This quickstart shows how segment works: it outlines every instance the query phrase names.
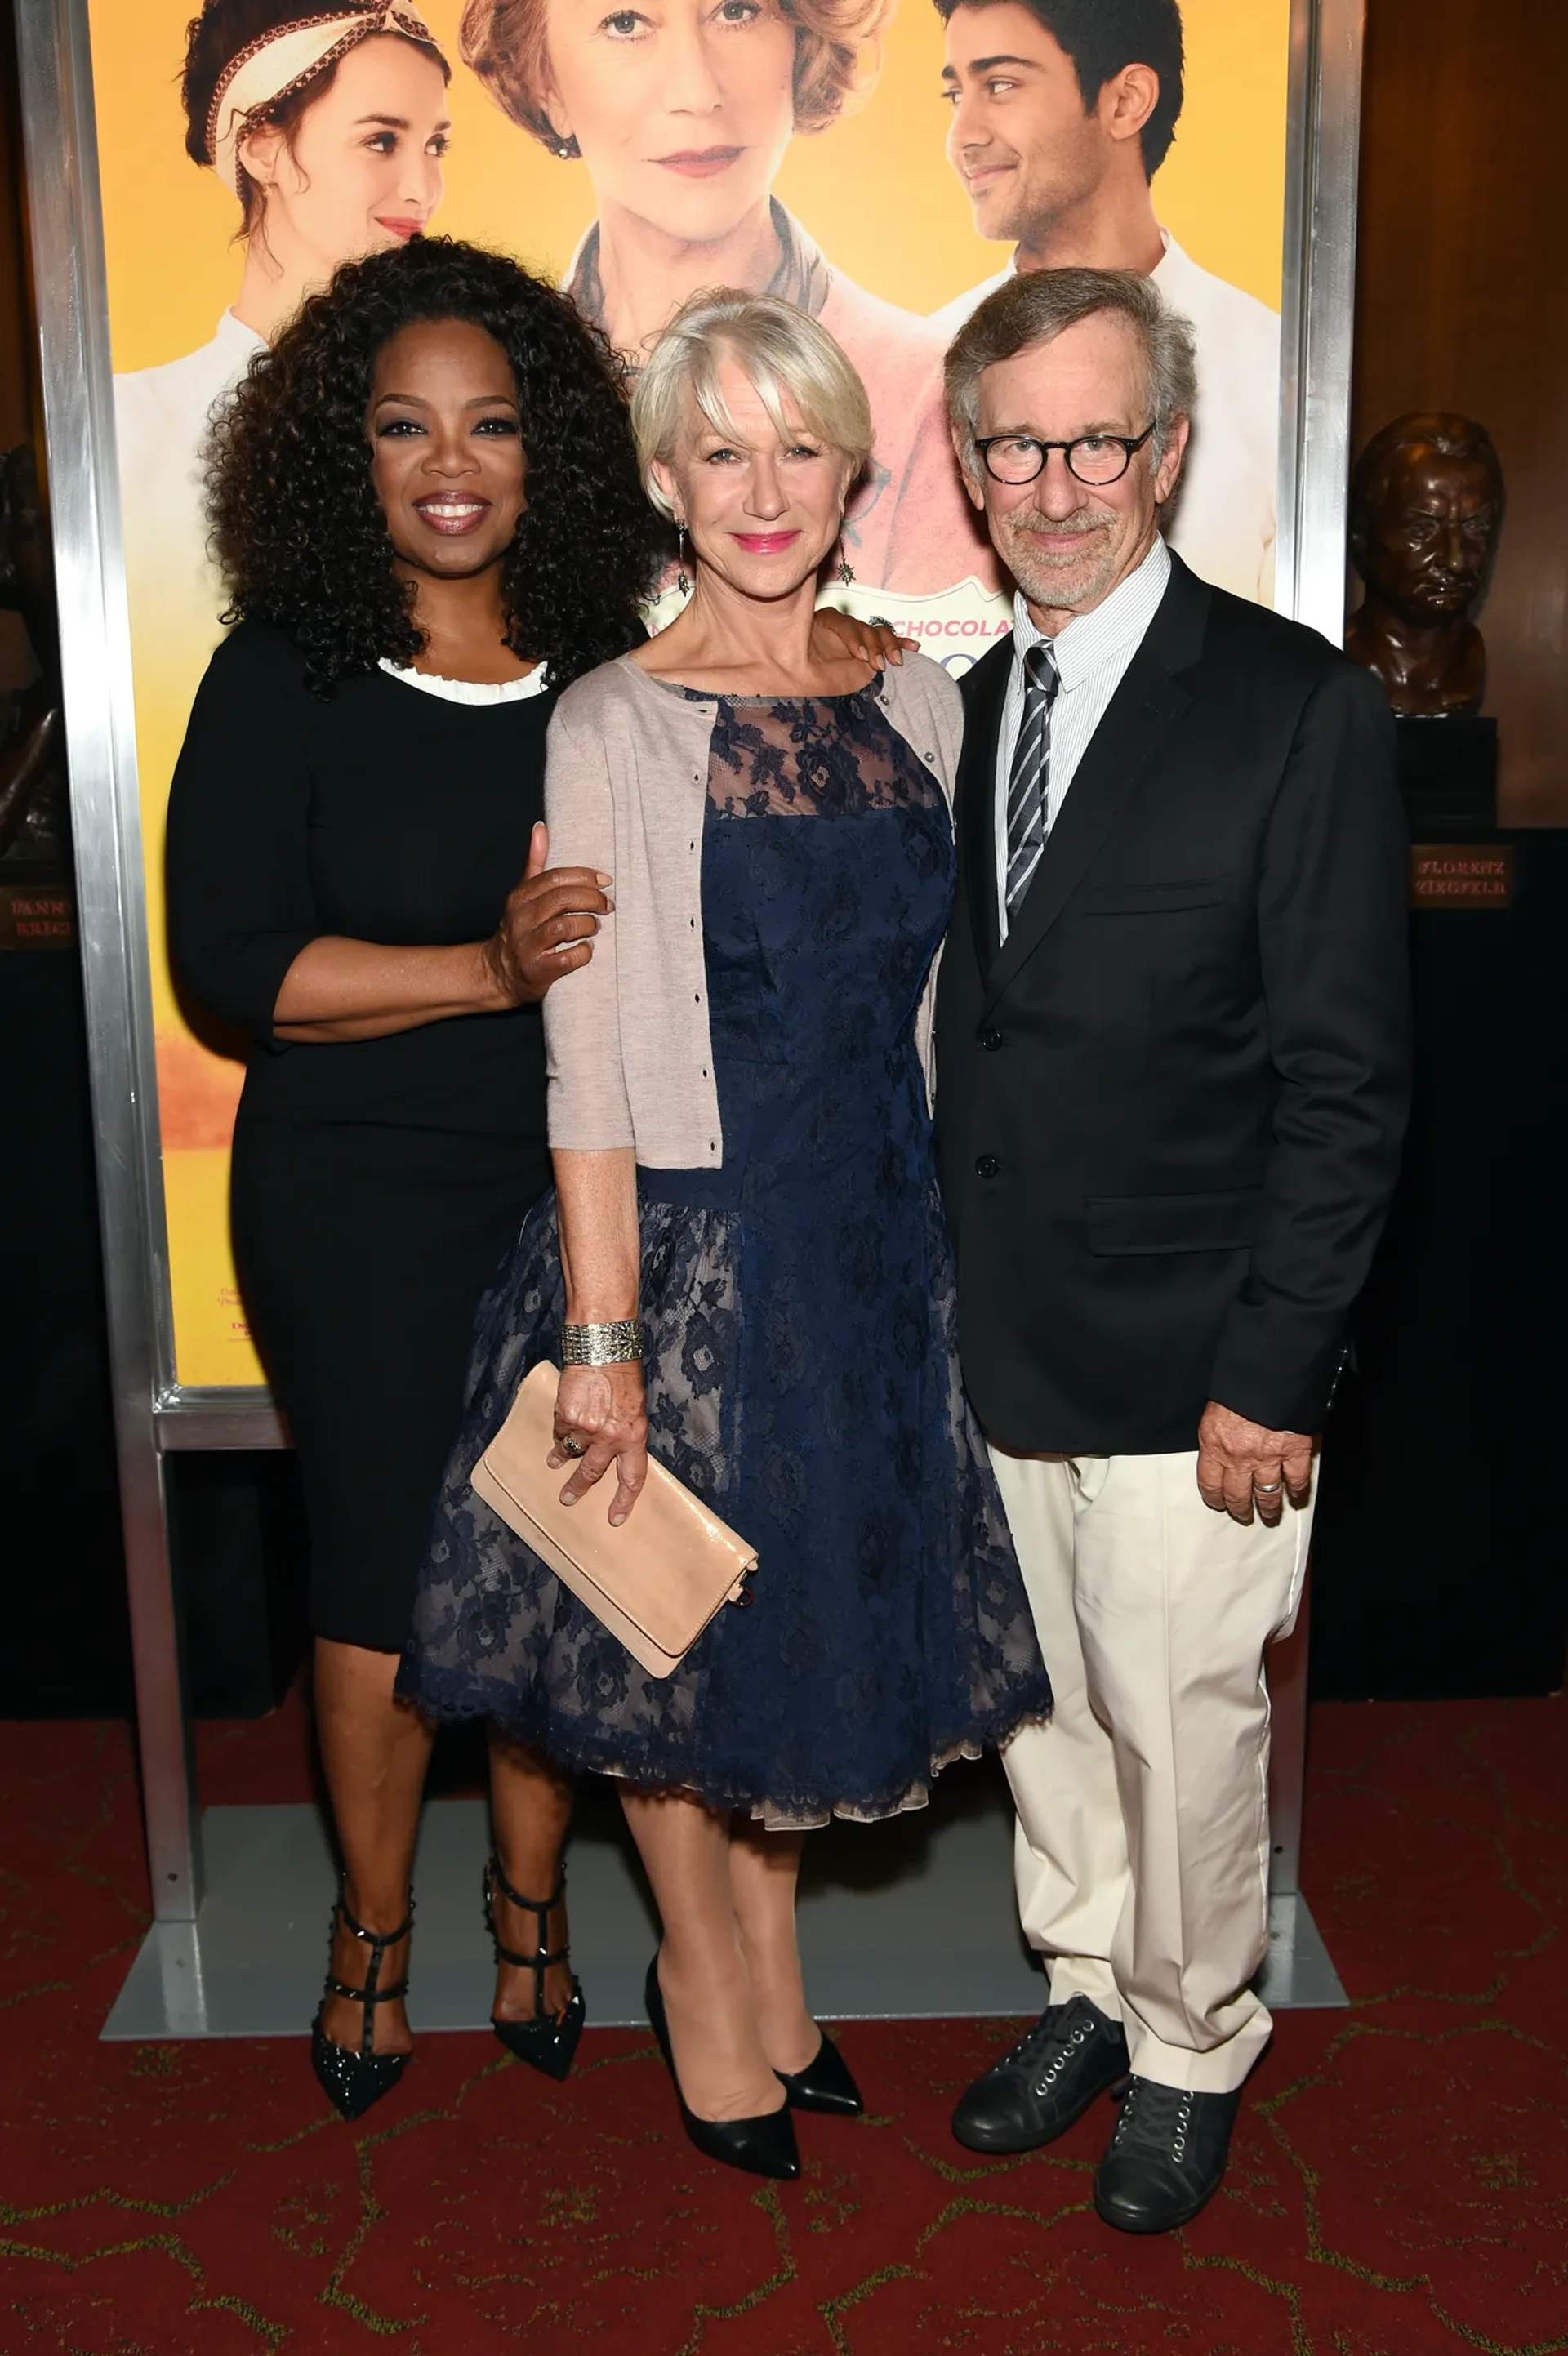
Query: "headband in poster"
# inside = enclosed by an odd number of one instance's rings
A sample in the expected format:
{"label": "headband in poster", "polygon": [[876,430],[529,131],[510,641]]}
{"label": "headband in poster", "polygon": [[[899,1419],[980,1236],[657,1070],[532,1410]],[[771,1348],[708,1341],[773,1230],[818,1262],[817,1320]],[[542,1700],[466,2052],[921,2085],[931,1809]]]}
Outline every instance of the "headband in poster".
{"label": "headband in poster", "polygon": [[369,37],[384,32],[400,34],[435,50],[437,47],[428,27],[407,0],[381,0],[381,4],[281,25],[238,52],[218,81],[207,119],[207,146],[214,169],[237,196],[240,192],[238,145],[253,117],[261,116]]}

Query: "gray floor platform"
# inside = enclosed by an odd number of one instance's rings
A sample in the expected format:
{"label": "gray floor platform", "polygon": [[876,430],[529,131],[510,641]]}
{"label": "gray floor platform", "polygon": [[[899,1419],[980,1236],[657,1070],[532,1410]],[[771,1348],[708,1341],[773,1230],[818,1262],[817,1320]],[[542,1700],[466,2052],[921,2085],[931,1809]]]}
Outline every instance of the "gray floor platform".
{"label": "gray floor platform", "polygon": [[[822,2019],[981,2017],[1032,2014],[1043,2001],[1041,1974],[1022,1945],[1013,1902],[1010,1810],[1001,1777],[983,1769],[947,1778],[929,1808],[879,1827],[837,1824],[809,1842],[800,1905],[801,1941],[812,2007]],[[203,1815],[208,1892],[198,1922],[156,1924],[145,1941],[102,2033],[111,2040],[300,2034],[318,2002],[336,1871],[320,1815],[308,1804],[210,1808]],[[417,2031],[475,2029],[487,2026],[493,1972],[478,1893],[489,1837],[483,1801],[444,1799],[427,1807],[415,1865],[419,1918],[408,2012]],[[657,1936],[652,1912],[614,1796],[600,1787],[580,1800],[570,1854],[573,1957],[585,1986],[591,2026],[641,2024],[641,1980]],[[1348,2002],[1303,1900],[1291,1895],[1272,1901],[1270,1957],[1260,1985],[1270,2006],[1335,2006]]]}

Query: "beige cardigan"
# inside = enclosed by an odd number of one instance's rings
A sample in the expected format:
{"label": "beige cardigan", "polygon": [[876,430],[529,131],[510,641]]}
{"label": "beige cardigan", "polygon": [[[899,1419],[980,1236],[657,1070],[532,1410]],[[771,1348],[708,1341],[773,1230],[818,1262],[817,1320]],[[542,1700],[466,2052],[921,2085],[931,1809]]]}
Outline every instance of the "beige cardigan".
{"label": "beige cardigan", "polygon": [[[550,1141],[553,1147],[584,1151],[634,1147],[639,1162],[651,1168],[717,1167],[723,1162],[723,1139],[712,1066],[701,901],[701,865],[711,740],[718,698],[680,696],[624,657],[580,679],[563,696],[549,729],[545,797],[552,866],[589,866],[612,873],[615,913],[602,923],[590,962],[556,980],[544,1001]],[[958,687],[936,663],[918,653],[883,672],[876,694],[892,724],[939,778],[950,809],[963,723]],[[935,960],[919,1009],[917,1038],[929,1088]]]}

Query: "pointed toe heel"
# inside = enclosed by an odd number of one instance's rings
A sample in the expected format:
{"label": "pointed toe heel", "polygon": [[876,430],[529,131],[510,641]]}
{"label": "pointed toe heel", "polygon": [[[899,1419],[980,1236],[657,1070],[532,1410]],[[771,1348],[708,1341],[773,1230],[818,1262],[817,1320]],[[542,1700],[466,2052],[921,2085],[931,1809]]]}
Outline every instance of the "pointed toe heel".
{"label": "pointed toe heel", "polygon": [[657,1954],[650,1964],[645,1985],[645,2004],[650,2024],[673,2085],[683,2129],[695,2148],[715,2162],[758,2176],[779,2180],[795,2180],[801,2174],[799,2153],[788,2099],[778,2110],[746,2118],[721,2121],[706,2121],[692,2113],[685,2101],[675,2067],[661,1990],[658,1980]]}
{"label": "pointed toe heel", "polygon": [[[574,1975],[570,2000],[558,2016],[546,2010],[544,1983],[547,1968],[569,1963],[569,1946],[554,1953],[548,1948],[548,1915],[564,1896],[565,1879],[563,1873],[549,1899],[539,1902],[520,1895],[507,1880],[497,1856],[492,1852],[484,1873],[485,1917],[497,1963],[507,1963],[533,1972],[534,2010],[532,2018],[515,2020],[491,2019],[495,2037],[513,2056],[555,2082],[564,2081],[571,2070],[586,2016],[581,1984]],[[536,1917],[538,1944],[535,1953],[526,1954],[502,1946],[495,1923],[495,1901],[498,1891],[508,1903]]]}
{"label": "pointed toe heel", "polygon": [[579,1987],[560,2016],[516,2021],[491,2020],[495,2037],[510,2054],[556,2083],[564,2082],[570,2073],[585,2018],[585,2001]]}
{"label": "pointed toe heel", "polygon": [[317,2080],[342,2118],[351,2122],[358,2120],[395,2086],[404,2072],[410,2056],[355,2053],[340,2047],[326,2036],[318,2015],[312,2028],[311,2060]]}
{"label": "pointed toe heel", "polygon": [[[311,2028],[311,2060],[317,2080],[342,2118],[357,2121],[400,2081],[411,2057],[406,2054],[378,2054],[373,2050],[375,2006],[404,1997],[409,1984],[407,1975],[386,1988],[378,1985],[386,1950],[410,1934],[414,1919],[412,1899],[403,1922],[392,1933],[371,1933],[352,1916],[340,1893],[333,1910],[333,1929],[339,1922],[371,1951],[364,1986],[356,1989],[328,1972],[323,2000]],[[339,2046],[326,2035],[323,2023],[326,1998],[334,1995],[364,2007],[360,2044],[358,2051]]]}
{"label": "pointed toe heel", "polygon": [[864,2116],[865,2104],[857,2083],[837,2048],[824,2034],[815,2057],[803,2070],[795,2072],[775,2072],[785,2088],[788,2104],[791,2109],[843,2116]]}
{"label": "pointed toe heel", "polygon": [[735,2121],[707,2122],[683,2112],[684,2130],[694,2147],[712,2161],[768,2179],[793,2181],[802,2173],[790,2115],[787,2104],[776,2113]]}

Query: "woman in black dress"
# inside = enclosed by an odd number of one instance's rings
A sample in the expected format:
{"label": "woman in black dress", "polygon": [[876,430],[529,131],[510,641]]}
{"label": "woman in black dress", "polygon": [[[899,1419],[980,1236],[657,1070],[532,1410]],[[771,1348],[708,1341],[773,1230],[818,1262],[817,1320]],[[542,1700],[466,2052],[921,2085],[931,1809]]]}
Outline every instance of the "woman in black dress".
{"label": "woman in black dress", "polygon": [[[344,1868],[328,1987],[312,2044],[317,2074],[340,2110],[354,2116],[400,2075],[412,2043],[404,2013],[412,1853],[431,1738],[427,1722],[392,1695],[431,1501],[460,1413],[473,1309],[547,1175],[540,1001],[554,975],[588,958],[607,878],[545,868],[542,781],[546,723],[560,688],[642,636],[636,611],[657,559],[613,360],[564,298],[502,257],[444,241],[418,241],[343,269],[255,364],[215,431],[211,478],[215,542],[238,619],[198,694],[170,800],[167,879],[174,953],[187,986],[213,1012],[255,1034],[232,1149],[232,1229],[245,1297],[296,1448],[310,1519],[317,1723]],[[559,1862],[571,1788],[528,1749],[499,1740],[491,1748],[498,2034],[526,2059],[564,2075],[582,2018],[566,1964]]]}

